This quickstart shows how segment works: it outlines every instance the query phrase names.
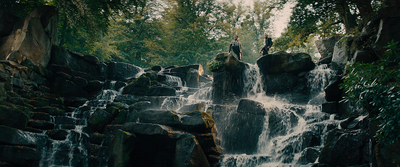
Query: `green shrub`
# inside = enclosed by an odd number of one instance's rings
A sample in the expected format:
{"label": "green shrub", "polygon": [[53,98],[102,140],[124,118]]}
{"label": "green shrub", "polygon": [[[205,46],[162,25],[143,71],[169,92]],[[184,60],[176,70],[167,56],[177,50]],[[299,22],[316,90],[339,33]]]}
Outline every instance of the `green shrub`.
{"label": "green shrub", "polygon": [[341,87],[346,93],[345,98],[354,104],[362,107],[367,110],[372,118],[377,120],[379,129],[375,136],[379,143],[387,145],[400,141],[400,96],[399,87],[400,76],[399,63],[398,65],[400,55],[396,52],[399,50],[397,46],[398,42],[392,42],[385,48],[389,49],[384,53],[387,57],[386,59],[382,59],[372,63],[355,63],[352,65],[347,67],[346,74],[343,78],[343,83]]}
{"label": "green shrub", "polygon": [[224,65],[221,61],[213,60],[209,62],[207,62],[207,69],[212,72],[213,72],[223,67]]}

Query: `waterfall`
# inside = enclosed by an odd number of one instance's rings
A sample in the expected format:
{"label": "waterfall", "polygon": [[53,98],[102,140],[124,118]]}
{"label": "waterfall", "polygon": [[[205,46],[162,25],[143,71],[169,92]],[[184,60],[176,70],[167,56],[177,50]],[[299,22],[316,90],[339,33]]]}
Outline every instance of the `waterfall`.
{"label": "waterfall", "polygon": [[[96,99],[87,102],[78,108],[74,108],[72,112],[67,113],[63,116],[56,116],[52,118],[52,121],[55,125],[54,131],[66,132],[65,139],[53,139],[49,138],[46,145],[43,149],[39,167],[73,167],[77,166],[88,167],[94,165],[89,165],[91,158],[88,153],[87,143],[89,142],[89,135],[86,131],[88,125],[87,120],[91,114],[93,114],[96,109],[106,109],[106,107],[109,102],[113,102],[117,95],[121,95],[121,91],[118,91],[110,89],[106,89],[99,93]],[[98,157],[100,164],[97,166],[107,166],[106,162],[101,160],[100,161],[101,157]],[[115,88],[115,81],[110,81],[110,88]]]}
{"label": "waterfall", "polygon": [[[335,73],[325,65],[318,66],[307,74],[308,84],[310,91],[310,101],[306,104],[294,104],[285,99],[286,95],[279,95],[267,96],[264,90],[263,82],[258,65],[247,64],[243,77],[243,98],[257,102],[267,112],[257,117],[261,122],[259,129],[259,135],[254,137],[255,152],[249,153],[242,152],[230,144],[234,138],[231,133],[236,130],[235,124],[238,114],[239,105],[228,105],[212,104],[212,87],[195,88],[185,87],[180,77],[166,75],[165,84],[177,88],[177,96],[164,96],[150,97],[157,100],[157,106],[163,109],[178,111],[186,105],[205,103],[204,111],[213,110],[213,116],[218,132],[219,144],[228,151],[222,156],[220,163],[221,167],[259,167],[308,165],[301,161],[303,155],[308,151],[320,151],[323,146],[325,133],[338,125],[338,121],[331,115],[321,112],[321,105],[324,101],[324,88],[331,83],[334,78]],[[113,101],[121,94],[124,87],[116,91],[115,81],[110,81],[110,89],[105,89],[99,93],[96,99],[88,101],[83,105],[63,116],[56,116],[52,118],[56,130],[65,132],[65,139],[48,139],[45,147],[42,151],[41,167],[50,166],[70,167],[75,166],[81,166],[85,167],[92,166],[91,159],[96,158],[97,166],[107,166],[107,162],[101,157],[90,157],[88,145],[89,137],[87,130],[87,119],[98,109],[106,109],[108,104]]]}
{"label": "waterfall", "polygon": [[331,83],[334,78],[336,74],[335,70],[330,69],[326,64],[323,64],[318,66],[314,69],[309,72],[308,79],[308,85],[311,90],[310,91],[312,98],[309,102],[309,104],[319,105],[325,102],[326,102],[324,89]]}
{"label": "waterfall", "polygon": [[[221,167],[257,167],[294,166],[307,165],[299,159],[308,150],[315,150],[320,151],[323,146],[323,142],[324,136],[328,130],[338,126],[338,121],[333,119],[333,116],[322,112],[320,106],[323,102],[325,94],[324,89],[331,81],[334,77],[335,73],[325,65],[318,66],[308,74],[308,85],[311,91],[311,101],[307,104],[291,104],[282,96],[276,95],[271,97],[266,96],[262,86],[262,82],[259,70],[256,65],[249,65],[244,74],[244,88],[247,95],[247,98],[262,103],[264,108],[268,111],[265,115],[262,130],[258,138],[257,147],[257,152],[250,154],[242,153],[238,152],[225,154],[221,162]],[[231,122],[229,123],[223,123],[227,126],[222,126],[218,129],[220,140],[232,140],[223,132],[236,127],[229,127],[234,124]],[[237,111],[232,109],[225,117],[229,117]],[[227,118],[226,121],[230,121],[231,118]],[[226,142],[222,141],[222,146]]]}
{"label": "waterfall", "polygon": [[170,86],[177,87],[182,87],[184,86],[182,81],[180,77],[169,75],[165,75],[166,77],[166,81],[165,79],[164,83]]}
{"label": "waterfall", "polygon": [[247,95],[248,98],[256,100],[256,99],[260,99],[260,101],[262,101],[261,99],[265,97],[265,92],[262,85],[263,85],[261,76],[259,68],[257,65],[249,64],[247,64],[248,66],[244,72],[245,73],[244,78],[244,90]]}

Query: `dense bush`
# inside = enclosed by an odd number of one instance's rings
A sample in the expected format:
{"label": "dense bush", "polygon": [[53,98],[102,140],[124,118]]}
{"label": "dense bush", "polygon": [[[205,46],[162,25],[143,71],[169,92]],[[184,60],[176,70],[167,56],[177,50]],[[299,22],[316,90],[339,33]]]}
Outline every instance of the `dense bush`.
{"label": "dense bush", "polygon": [[354,104],[362,107],[367,110],[372,118],[377,120],[379,128],[375,136],[379,143],[387,145],[400,141],[400,94],[399,89],[400,77],[399,62],[400,54],[398,53],[399,49],[397,46],[398,42],[391,41],[387,47],[387,50],[385,54],[388,57],[372,63],[355,63],[347,67],[346,74],[343,79],[344,81],[341,87],[346,93],[345,98]]}
{"label": "dense bush", "polygon": [[211,60],[213,61],[207,62],[207,69],[212,72],[213,72],[219,69],[225,65],[221,62],[216,60]]}

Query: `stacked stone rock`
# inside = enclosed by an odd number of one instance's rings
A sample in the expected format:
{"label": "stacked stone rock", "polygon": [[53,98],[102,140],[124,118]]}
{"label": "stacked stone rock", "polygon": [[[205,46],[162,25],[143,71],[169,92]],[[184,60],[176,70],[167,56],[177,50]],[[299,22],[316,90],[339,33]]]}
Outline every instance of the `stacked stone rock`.
{"label": "stacked stone rock", "polygon": [[[166,94],[161,91],[151,94],[154,96],[139,96],[135,94],[126,94],[118,96],[114,103],[108,104],[106,109],[96,109],[92,115],[88,115],[92,106],[83,107],[78,120],[67,117],[73,110],[93,98],[106,84],[105,80],[94,80],[95,76],[81,71],[76,71],[66,66],[51,64],[46,68],[35,64],[26,59],[20,64],[10,61],[3,61],[0,65],[0,74],[1,78],[0,87],[2,93],[0,106],[2,115],[0,122],[2,130],[13,135],[2,135],[2,157],[0,161],[5,164],[18,165],[32,164],[38,167],[41,156],[40,140],[45,140],[47,136],[54,140],[66,140],[67,130],[86,121],[82,119],[88,118],[89,127],[84,129],[85,133],[89,134],[88,138],[91,142],[86,144],[89,156],[94,157],[89,160],[91,164],[105,163],[108,158],[107,147],[121,144],[114,136],[118,136],[121,129],[136,135],[136,140],[146,142],[140,136],[148,137],[147,131],[135,130],[137,126],[145,128],[162,127],[170,127],[172,134],[179,134],[171,137],[171,142],[166,145],[156,145],[162,150],[174,143],[181,143],[174,145],[173,153],[177,150],[182,149],[178,154],[174,156],[172,164],[195,162],[193,158],[204,157],[197,162],[211,166],[217,166],[222,149],[216,145],[216,133],[213,120],[204,110],[204,106],[195,108],[188,106],[186,111],[175,112],[169,110],[159,111],[148,108],[160,108],[163,99],[172,97],[176,95],[175,91],[167,96],[160,96]],[[157,120],[137,123],[137,119],[145,121],[149,114],[155,117],[160,117],[160,120],[172,118],[178,118],[173,122],[164,122]],[[133,157],[125,162],[132,163],[147,163]],[[142,77],[149,76],[152,72],[146,72]],[[120,162],[110,161],[110,166]],[[153,140],[157,141],[160,136],[156,135]],[[119,81],[120,85],[126,85],[124,81]],[[150,79],[151,84],[159,81]],[[126,64],[117,63],[121,67],[126,66]],[[11,155],[8,151],[19,152]],[[81,59],[81,56],[73,56],[77,59]],[[41,138],[30,141],[29,138]],[[188,145],[194,148],[186,149]],[[139,154],[133,149],[132,153]],[[170,113],[164,117],[163,113]],[[90,66],[96,66],[93,62]],[[100,79],[105,77],[97,76]],[[170,134],[164,137],[169,138]],[[111,157],[115,156],[113,152]],[[188,151],[193,153],[187,154]]]}
{"label": "stacked stone rock", "polygon": [[[144,164],[161,163],[165,161],[153,162],[142,161],[135,156],[123,155],[130,157],[124,161],[120,161],[114,156],[121,156],[115,152],[109,153],[109,146],[122,145],[115,136],[120,136],[119,132],[123,130],[136,135],[135,141],[146,142],[149,137],[146,133],[134,130],[138,127],[150,128],[157,127],[168,127],[173,129],[172,133],[180,135],[171,138],[167,143],[160,142],[154,149],[159,150],[174,150],[167,157],[174,157],[169,161],[171,167],[175,164],[186,165],[197,162],[206,166],[217,166],[221,150],[216,144],[214,121],[204,110],[196,109],[179,112],[164,111],[170,113],[175,113],[175,117],[183,117],[172,124],[165,122],[156,122],[136,123],[138,118],[144,119],[146,115],[152,113],[150,108],[160,108],[165,98],[178,98],[177,91],[180,87],[170,86],[165,79],[167,75],[173,75],[180,78],[185,85],[190,87],[185,96],[190,95],[206,84],[211,82],[211,78],[206,76],[201,65],[175,66],[164,68],[157,66],[144,70],[134,65],[120,62],[101,62],[95,56],[82,54],[56,46],[57,41],[55,13],[55,7],[46,6],[36,10],[23,20],[8,14],[0,13],[0,22],[6,26],[0,27],[0,37],[4,39],[0,49],[0,130],[4,135],[0,135],[0,164],[12,166],[36,166],[49,164],[47,159],[42,159],[47,147],[49,139],[56,141],[66,140],[69,133],[77,125],[89,124],[79,136],[83,137],[84,146],[87,150],[87,155],[74,155],[73,165],[87,163],[91,166],[106,165],[110,156],[109,167],[119,163],[137,163]],[[108,104],[106,108],[91,109],[97,107],[96,95],[102,90],[112,88],[117,90],[126,86],[124,94],[115,98],[115,102]],[[132,155],[141,155],[140,149],[131,151]],[[158,135],[151,136],[149,141],[158,141]],[[38,43],[32,43],[33,39],[37,39]],[[32,49],[39,48],[42,52]],[[152,157],[164,156],[160,154]],[[80,112],[75,113],[78,107]],[[75,117],[71,117],[74,111]]]}
{"label": "stacked stone rock", "polygon": [[[392,148],[399,146],[397,142],[390,146],[378,145],[373,137],[377,130],[376,121],[370,118],[373,114],[366,110],[356,108],[353,104],[343,101],[344,92],[338,87],[342,81],[339,76],[336,81],[325,89],[327,103],[322,104],[322,111],[328,113],[337,115],[345,120],[341,124],[342,129],[335,129],[328,133],[324,148],[321,152],[319,160],[321,164],[338,166],[349,165],[360,165],[371,164],[374,166],[395,166],[399,164],[398,158],[391,158],[400,156],[399,151]],[[398,11],[400,7],[399,1],[393,0],[389,0],[385,2],[386,7],[379,10],[377,16],[368,21],[358,36],[347,36],[340,39],[336,38],[332,38],[321,40],[319,50],[325,48],[333,58],[323,60],[319,63],[327,64],[337,69],[340,75],[343,71],[346,64],[357,62],[371,63],[379,59],[385,58],[385,48],[391,40],[396,42],[400,40],[400,34],[397,28],[399,25],[400,16]],[[331,45],[332,42],[336,45]]]}

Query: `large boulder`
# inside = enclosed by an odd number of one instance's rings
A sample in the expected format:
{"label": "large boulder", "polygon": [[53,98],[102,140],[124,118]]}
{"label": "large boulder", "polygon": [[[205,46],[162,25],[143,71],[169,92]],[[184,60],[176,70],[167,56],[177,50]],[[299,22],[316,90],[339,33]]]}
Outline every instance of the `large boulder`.
{"label": "large boulder", "polygon": [[[258,136],[261,134],[265,120],[265,115],[267,114],[267,110],[264,108],[262,103],[247,99],[242,99],[240,102],[236,112],[231,112],[225,116],[228,116],[225,121],[229,121],[229,128],[225,129],[220,135],[223,142],[222,145],[226,150],[227,153],[242,153],[251,154],[257,151]],[[220,128],[221,126],[217,127]]]}
{"label": "large boulder", "polygon": [[343,37],[343,38],[336,42],[335,45],[332,60],[332,66],[339,70],[343,70],[349,58],[349,51],[348,53],[349,47],[349,41],[346,40],[350,37]]}
{"label": "large boulder", "polygon": [[39,166],[39,162],[41,158],[39,150],[34,148],[29,147],[25,147],[8,145],[0,145],[0,161],[4,162],[8,162],[15,165],[10,165],[13,166]]}
{"label": "large boulder", "polygon": [[120,129],[119,129],[116,134],[109,148],[110,148],[109,158],[108,165],[111,167],[119,167],[126,166],[129,161],[129,155],[132,150],[133,150],[136,136],[132,133],[124,131]]}
{"label": "large boulder", "polygon": [[195,111],[180,113],[175,112],[171,110],[145,110],[138,113],[139,122],[145,123],[149,123],[165,125],[181,129],[190,132],[195,132],[200,133],[211,132],[214,127],[214,121],[210,115],[204,112],[200,111]]}
{"label": "large boulder", "polygon": [[226,121],[229,115],[232,113],[236,112],[237,108],[236,106],[230,105],[211,105],[213,106],[209,106],[209,108],[207,112],[211,114],[216,126],[219,132],[221,132],[229,129],[230,127],[230,125],[228,121]]}
{"label": "large boulder", "polygon": [[267,74],[263,75],[262,80],[263,78],[263,87],[264,91],[268,94],[282,93],[290,91],[295,87],[296,83],[298,83],[299,77],[296,75],[288,73],[284,73],[280,74]]}
{"label": "large boulder", "polygon": [[327,86],[324,91],[325,91],[325,98],[328,102],[333,101],[340,101],[343,97],[344,94],[342,89],[340,88],[340,84],[344,82],[343,81],[341,78],[337,78],[337,80]]}
{"label": "large boulder", "polygon": [[56,78],[52,84],[51,91],[53,93],[58,94],[62,96],[75,96],[79,97],[86,96],[87,94],[87,92],[82,89],[82,87],[76,84],[70,80],[66,79],[63,77],[56,77]]}
{"label": "large boulder", "polygon": [[115,166],[112,164],[125,164],[133,166],[185,166],[210,166],[206,157],[197,139],[191,134],[173,130],[172,128],[164,125],[145,123],[137,123],[131,122],[129,123],[125,123],[121,131],[119,131],[116,138],[114,138],[113,144],[113,152],[110,158],[112,162],[110,166]]}
{"label": "large boulder", "polygon": [[217,61],[222,62],[222,64],[228,68],[228,69],[233,70],[244,65],[242,65],[243,63],[236,59],[237,58],[232,55],[232,54],[224,52],[225,53],[220,53],[216,55],[214,59]]}
{"label": "large boulder", "polygon": [[196,104],[191,104],[182,106],[178,111],[181,112],[186,112],[198,110],[203,111],[205,112],[206,106],[204,103],[198,103]]}
{"label": "large boulder", "polygon": [[356,62],[367,63],[371,63],[377,60],[378,58],[375,54],[370,51],[364,50],[356,50],[356,51],[353,57],[353,61]]}
{"label": "large boulder", "polygon": [[189,87],[198,88],[199,86],[199,78],[200,76],[198,70],[194,69],[190,69],[186,74],[186,86]]}
{"label": "large boulder", "polygon": [[327,134],[326,140],[324,144],[324,147],[321,152],[319,158],[319,163],[327,165],[336,166],[349,166],[364,165],[369,164],[369,158],[370,154],[369,149],[369,137],[368,133],[360,129],[356,130],[347,131],[347,130],[336,129],[331,131]]}
{"label": "large boulder", "polygon": [[147,77],[143,75],[141,76],[130,83],[123,89],[123,94],[127,94],[134,95],[142,96],[146,95],[146,93],[150,88],[151,82],[150,78]]}
{"label": "large boulder", "polygon": [[146,93],[147,96],[176,96],[177,92],[175,88],[167,86],[152,86]]}
{"label": "large boulder", "polygon": [[175,166],[178,167],[210,167],[210,165],[204,153],[202,148],[197,140],[194,136],[190,136],[190,137],[183,138],[177,141],[176,144],[175,155]]}
{"label": "large boulder", "polygon": [[109,62],[105,64],[107,69],[106,71],[107,79],[112,80],[123,81],[127,81],[131,79],[138,78],[144,71],[143,69],[139,67],[132,64],[125,63],[121,62]]}
{"label": "large boulder", "polygon": [[[69,50],[56,46],[52,47],[51,55],[51,59],[49,63],[49,64],[67,67],[73,71],[77,71],[82,72],[89,74],[93,78],[86,78],[89,79],[99,79],[98,77],[102,76],[101,69],[101,65],[99,61],[96,57],[89,55],[85,55]],[[93,57],[91,58],[84,58],[86,57]]]}
{"label": "large boulder", "polygon": [[321,61],[322,60],[330,57],[330,60],[326,60],[327,62],[326,64],[330,63],[334,50],[335,43],[339,40],[340,40],[340,37],[338,36],[332,36],[318,40],[315,41],[316,46],[321,56],[319,60]]}
{"label": "large boulder", "polygon": [[12,60],[20,62],[26,58],[31,60],[37,64],[39,64],[43,66],[47,66],[51,56],[51,49],[52,45],[57,43],[57,36],[56,32],[57,22],[56,16],[57,12],[54,6],[44,6],[38,8],[33,11],[27,16],[22,20],[15,24],[13,30],[9,36],[4,37],[0,39],[0,60]]}
{"label": "large boulder", "polygon": [[88,122],[88,126],[99,132],[102,132],[106,125],[108,124],[118,115],[119,111],[113,110],[113,108],[107,108],[107,112],[106,110],[98,109],[90,116],[87,122]]}
{"label": "large boulder", "polygon": [[3,125],[19,129],[24,129],[27,125],[29,118],[27,114],[26,114],[18,108],[11,105],[10,104],[6,105],[1,105],[0,103],[0,125]]}
{"label": "large boulder", "polygon": [[28,146],[32,147],[38,145],[36,144],[37,140],[36,136],[32,135],[32,133],[24,131],[1,125],[0,126],[0,133],[2,134],[0,137],[0,142],[9,145],[13,145]]}
{"label": "large boulder", "polygon": [[[230,112],[228,118],[225,119],[225,121],[229,122],[229,127],[224,130],[220,135],[223,142],[222,145],[226,150],[227,153],[242,153],[251,154],[257,152],[257,142],[265,142],[270,139],[279,136],[286,135],[290,129],[296,126],[299,118],[294,114],[290,111],[285,109],[280,109],[275,106],[264,106],[262,103],[248,99],[242,99],[239,103],[239,105],[236,112]],[[263,132],[265,124],[268,124],[267,132]],[[217,129],[222,126],[218,123]],[[266,136],[259,136],[263,134]]]}
{"label": "large boulder", "polygon": [[245,87],[244,81],[249,77],[245,73],[246,69],[249,68],[248,65],[242,62],[238,61],[235,57],[228,53],[221,53],[216,55],[215,60],[222,62],[223,66],[219,69],[213,72],[213,77],[214,79],[212,85],[213,89],[212,90],[212,98],[214,104],[232,104],[236,102],[245,95],[244,87]]}
{"label": "large boulder", "polygon": [[[196,64],[192,65],[176,67],[165,68],[165,70],[163,70],[163,73],[181,78],[181,82],[182,80],[185,84],[186,82],[186,86],[195,88],[199,87],[199,77],[203,75],[204,74],[204,70],[201,64]],[[170,79],[170,77],[165,78],[168,79]]]}
{"label": "large boulder", "polygon": [[315,148],[307,148],[302,151],[300,156],[297,162],[296,163],[296,164],[301,165],[305,165],[310,164],[315,162],[318,157],[320,153],[320,151]]}
{"label": "large boulder", "polygon": [[301,72],[309,71],[313,69],[315,65],[312,61],[311,56],[305,53],[287,53],[283,51],[272,54],[269,54],[258,59],[257,62],[258,67],[259,65],[260,71],[263,75],[268,74],[274,74],[287,73],[298,74]]}

